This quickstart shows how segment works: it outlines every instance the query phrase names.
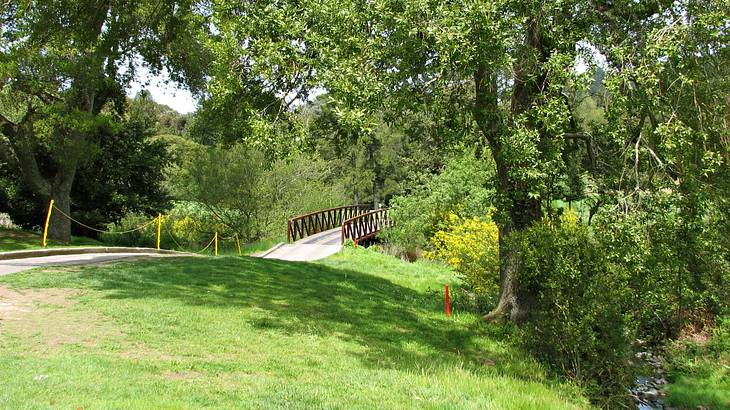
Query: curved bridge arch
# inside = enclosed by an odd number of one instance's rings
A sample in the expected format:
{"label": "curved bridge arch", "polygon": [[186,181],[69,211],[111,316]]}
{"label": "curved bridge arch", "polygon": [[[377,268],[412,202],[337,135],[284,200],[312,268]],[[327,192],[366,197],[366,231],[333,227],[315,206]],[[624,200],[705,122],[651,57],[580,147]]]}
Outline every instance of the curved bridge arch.
{"label": "curved bridge arch", "polygon": [[347,205],[318,211],[290,218],[287,225],[287,242],[294,242],[325,231],[340,227],[347,220],[369,211],[370,205]]}
{"label": "curved bridge arch", "polygon": [[388,217],[388,209],[371,210],[369,205],[350,205],[331,208],[290,218],[287,225],[287,239],[289,243],[301,241],[308,237],[328,231],[334,231],[339,228],[340,232],[340,245],[349,239],[354,241],[361,242],[373,239],[379,230],[392,225]]}

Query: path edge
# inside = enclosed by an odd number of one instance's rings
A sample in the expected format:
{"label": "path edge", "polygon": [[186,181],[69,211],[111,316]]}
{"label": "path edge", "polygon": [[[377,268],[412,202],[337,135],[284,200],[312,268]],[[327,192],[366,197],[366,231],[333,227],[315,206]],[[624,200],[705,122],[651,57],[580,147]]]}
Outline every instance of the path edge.
{"label": "path edge", "polygon": [[130,253],[171,255],[182,256],[200,256],[190,253],[177,251],[151,248],[127,247],[75,247],[73,248],[58,248],[40,249],[0,252],[0,260],[24,259],[29,258],[50,256],[83,254],[98,253],[106,253],[110,254],[119,253]]}
{"label": "path edge", "polygon": [[258,255],[255,255],[255,256],[260,258],[264,258],[283,246],[286,244],[283,242],[281,242],[275,245],[271,248],[264,252]]}

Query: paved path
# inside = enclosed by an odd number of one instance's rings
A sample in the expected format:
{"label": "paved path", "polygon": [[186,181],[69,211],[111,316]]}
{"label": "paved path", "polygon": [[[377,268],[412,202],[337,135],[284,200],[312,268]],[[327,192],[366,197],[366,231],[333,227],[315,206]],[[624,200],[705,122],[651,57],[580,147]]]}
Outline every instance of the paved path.
{"label": "paved path", "polygon": [[0,276],[18,272],[38,267],[51,266],[89,264],[100,263],[134,257],[160,257],[165,255],[153,253],[85,253],[87,254],[69,255],[61,255],[37,257],[18,259],[0,260]]}
{"label": "paved path", "polygon": [[310,261],[322,259],[341,251],[341,228],[338,228],[322,232],[305,238],[291,244],[279,244],[263,254],[262,258],[269,259],[276,259],[292,261]]}

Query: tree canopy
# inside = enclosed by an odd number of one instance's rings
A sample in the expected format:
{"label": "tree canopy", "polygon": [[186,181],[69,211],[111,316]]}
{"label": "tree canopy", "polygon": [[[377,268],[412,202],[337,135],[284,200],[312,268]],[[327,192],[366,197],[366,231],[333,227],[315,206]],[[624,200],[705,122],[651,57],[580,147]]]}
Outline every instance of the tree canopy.
{"label": "tree canopy", "polygon": [[[456,135],[488,148],[497,169],[497,216],[501,237],[530,226],[549,210],[549,200],[556,199],[555,181],[564,180],[579,191],[589,181],[602,201],[638,207],[644,190],[689,189],[689,185],[712,187],[710,181],[726,169],[728,104],[715,104],[727,95],[727,7],[716,1],[687,2],[491,1],[441,2],[396,0],[319,2],[284,1],[266,6],[222,0],[214,3],[211,19],[220,32],[214,48],[215,61],[211,86],[213,90],[237,90],[254,81],[269,94],[279,96],[284,108],[313,89],[324,88],[337,108],[334,112],[348,129],[371,133],[383,108],[394,123],[405,113],[428,109],[458,121],[460,130],[477,129],[476,135],[465,132]],[[517,320],[529,310],[530,293],[521,295],[510,277],[520,266],[514,252],[505,246],[501,248],[502,299],[491,318],[507,313]],[[578,104],[571,94],[589,92],[597,69],[604,71],[608,106],[604,122],[588,125],[575,115]],[[570,200],[586,194],[565,189],[562,196]]]}
{"label": "tree canopy", "polygon": [[[2,26],[0,34],[0,85],[4,97],[0,113],[0,125],[9,147],[17,159],[25,183],[30,190],[45,200],[53,198],[63,212],[70,213],[70,194],[77,169],[98,153],[100,137],[113,127],[117,117],[124,111],[126,101],[125,88],[136,76],[139,66],[145,66],[153,73],[167,70],[173,80],[181,82],[194,90],[203,90],[209,53],[199,41],[207,29],[205,15],[200,13],[197,2],[189,1],[159,3],[150,1],[137,2],[115,1],[63,1],[41,2],[29,0],[5,3],[0,11]],[[49,236],[67,242],[70,234],[69,220],[56,219],[49,229]]]}

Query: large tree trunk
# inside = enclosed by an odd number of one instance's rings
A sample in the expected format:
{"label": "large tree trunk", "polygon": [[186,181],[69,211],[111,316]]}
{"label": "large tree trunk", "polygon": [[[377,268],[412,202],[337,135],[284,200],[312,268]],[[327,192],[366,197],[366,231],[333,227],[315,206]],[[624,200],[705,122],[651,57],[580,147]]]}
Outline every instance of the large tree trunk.
{"label": "large tree trunk", "polygon": [[[66,244],[70,243],[71,235],[71,221],[55,209],[54,211],[48,225],[48,238]],[[67,215],[70,215],[70,190],[60,189],[54,192],[53,197],[55,207]]]}
{"label": "large tree trunk", "polygon": [[475,73],[476,98],[474,108],[474,118],[489,145],[497,169],[497,191],[502,199],[502,205],[509,220],[499,223],[500,297],[497,307],[491,312],[484,316],[484,320],[500,320],[506,317],[515,322],[521,322],[528,314],[534,298],[528,291],[519,288],[515,275],[519,270],[520,256],[517,249],[509,246],[506,239],[512,231],[526,228],[541,217],[540,200],[528,198],[528,187],[511,180],[507,162],[503,156],[503,147],[500,137],[502,127],[497,98],[497,80],[496,73],[485,65],[481,65]]}
{"label": "large tree trunk", "polygon": [[501,225],[499,229],[500,297],[497,305],[492,311],[483,316],[484,321],[497,321],[508,317],[513,323],[520,323],[526,319],[535,301],[535,295],[528,289],[520,287],[516,277],[520,269],[521,258],[518,249],[506,239],[514,229],[524,229],[541,218],[540,204],[538,200],[527,200],[513,205],[513,214],[510,223]]}
{"label": "large tree trunk", "polygon": [[[7,136],[12,150],[15,155],[25,185],[34,193],[43,199],[47,204],[50,199],[54,199],[56,207],[66,214],[70,216],[70,194],[77,168],[78,161],[75,155],[70,155],[60,164],[51,182],[41,172],[36,157],[36,148],[30,122],[32,112],[29,108],[29,114],[18,124],[11,123],[6,118],[0,118],[2,127],[1,131]],[[69,243],[71,235],[71,225],[69,219],[55,211],[49,223],[48,238],[63,243]]]}
{"label": "large tree trunk", "polygon": [[[495,309],[484,316],[484,320],[500,320],[507,317],[512,321],[518,323],[524,320],[529,313],[535,298],[528,289],[521,288],[516,277],[520,267],[520,257],[518,249],[514,248],[506,239],[514,231],[524,230],[542,217],[542,210],[540,200],[529,196],[530,188],[525,181],[515,180],[512,167],[516,166],[509,158],[510,145],[505,145],[502,133],[506,131],[500,115],[496,70],[482,62],[474,73],[475,87],[474,118],[490,147],[497,171],[497,192],[500,199],[498,206],[503,211],[503,217],[499,224],[500,296],[499,301]],[[546,46],[536,21],[529,21],[525,38],[525,51],[513,64],[514,81],[510,111],[511,116],[516,117],[528,111],[538,102],[538,98],[548,84],[542,65],[549,59],[550,51]],[[548,136],[541,132],[541,139]],[[531,57],[538,56],[537,61]]]}
{"label": "large tree trunk", "polygon": [[54,199],[55,205],[63,214],[56,212],[52,217],[48,229],[48,236],[52,239],[66,244],[70,243],[71,235],[71,222],[65,215],[71,215],[70,206],[71,200],[70,195],[77,168],[75,161],[70,161],[60,167],[55,176],[54,181],[51,185],[51,198]]}

